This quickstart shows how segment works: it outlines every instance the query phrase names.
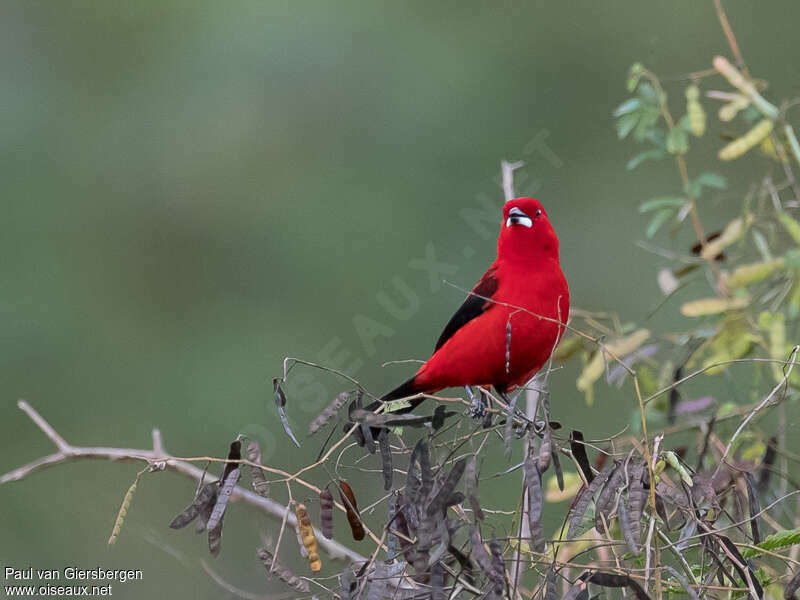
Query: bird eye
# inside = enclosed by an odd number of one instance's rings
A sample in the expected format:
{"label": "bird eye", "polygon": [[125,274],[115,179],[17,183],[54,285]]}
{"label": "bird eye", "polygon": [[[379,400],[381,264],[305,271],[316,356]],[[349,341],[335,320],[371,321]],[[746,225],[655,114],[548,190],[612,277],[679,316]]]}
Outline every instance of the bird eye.
{"label": "bird eye", "polygon": [[535,215],[537,217],[541,216],[542,215],[542,211],[541,209],[537,209]]}

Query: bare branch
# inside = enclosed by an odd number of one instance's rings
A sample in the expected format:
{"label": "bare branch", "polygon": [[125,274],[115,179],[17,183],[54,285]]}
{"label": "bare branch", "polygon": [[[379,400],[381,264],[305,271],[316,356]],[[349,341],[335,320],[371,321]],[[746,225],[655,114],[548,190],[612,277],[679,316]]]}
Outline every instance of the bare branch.
{"label": "bare branch", "polygon": [[[165,453],[160,433],[155,429],[153,433],[154,449],[150,450],[126,448],[104,447],[88,447],[74,446],[66,442],[44,418],[25,401],[19,400],[18,405],[42,431],[51,440],[58,446],[60,451],[40,458],[0,476],[0,485],[22,479],[41,468],[82,459],[94,459],[116,461],[143,461],[149,463],[162,463],[164,467],[196,480],[203,478],[205,471],[185,461],[176,459]],[[240,500],[259,509],[274,518],[281,520],[284,516],[285,506],[269,498],[264,498],[251,491],[236,486],[230,500]],[[355,562],[365,562],[365,557],[338,542],[324,538],[320,532],[315,530],[320,546],[333,557],[343,557]],[[296,527],[296,516],[292,513],[288,517],[289,526]]]}

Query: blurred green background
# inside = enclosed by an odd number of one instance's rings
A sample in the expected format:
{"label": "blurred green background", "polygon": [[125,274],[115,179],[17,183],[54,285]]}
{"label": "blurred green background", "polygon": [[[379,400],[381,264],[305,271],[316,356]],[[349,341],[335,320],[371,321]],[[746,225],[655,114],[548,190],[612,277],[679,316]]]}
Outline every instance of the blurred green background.
{"label": "blurred green background", "polygon": [[[562,260],[576,307],[612,311],[656,329],[675,320],[678,303],[670,303],[650,322],[644,318],[660,297],[654,278],[658,259],[634,247],[645,223],[634,207],[644,198],[677,192],[678,178],[669,160],[626,173],[624,162],[638,150],[630,142],[617,142],[610,113],[623,98],[626,69],[637,59],[669,79],[709,67],[713,54],[729,53],[710,2],[339,2],[5,2],[0,7],[0,144],[3,190],[0,283],[2,309],[0,471],[4,472],[51,451],[51,444],[16,407],[17,398],[26,398],[73,444],[149,447],[151,428],[161,427],[168,451],[177,455],[225,455],[228,441],[243,430],[262,442],[265,462],[292,470],[314,459],[322,440],[308,439],[300,452],[290,446],[275,418],[270,381],[288,354],[346,369],[377,394],[406,377],[413,366],[380,366],[384,361],[427,357],[442,326],[464,295],[440,279],[469,288],[493,258],[496,223],[464,219],[464,208],[491,215],[503,203],[498,181],[500,159],[525,159],[516,191],[542,199],[562,240]],[[3,566],[141,568],[145,581],[115,585],[115,597],[226,598],[198,564],[207,555],[205,539],[166,526],[190,499],[195,484],[172,473],[144,477],[116,547],[105,546],[114,518],[138,465],[84,462],[57,467],[0,488],[0,562]],[[792,0],[757,3],[727,2],[730,19],[753,73],[771,81],[773,98],[799,94],[795,31],[800,5]],[[281,593],[287,588],[267,581],[253,554],[261,530],[276,534],[278,524],[246,507],[236,505],[226,519],[222,554],[213,567],[229,581],[253,593]],[[599,436],[621,429],[631,409],[601,385],[594,409],[586,410],[571,367],[552,376],[554,417]],[[303,441],[307,422],[346,384],[298,367],[288,385],[290,418]],[[724,172],[732,186],[700,208],[710,230],[723,224],[739,209],[745,183],[756,175],[733,167]],[[486,492],[486,502],[514,507],[517,480]],[[453,267],[433,277],[411,264],[427,252]],[[712,159],[721,142],[711,134],[694,151],[698,162]],[[283,556],[292,564],[296,542],[287,540]],[[680,86],[672,99],[680,113]],[[401,290],[414,296],[410,309]]]}

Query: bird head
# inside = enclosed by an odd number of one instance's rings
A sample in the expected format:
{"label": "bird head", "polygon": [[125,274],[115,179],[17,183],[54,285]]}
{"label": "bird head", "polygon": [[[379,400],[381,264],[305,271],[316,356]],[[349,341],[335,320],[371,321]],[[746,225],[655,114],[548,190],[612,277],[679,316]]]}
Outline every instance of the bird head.
{"label": "bird head", "polygon": [[498,244],[498,257],[519,260],[535,260],[545,258],[553,258],[558,259],[559,241],[544,209],[538,200],[531,198],[516,198],[505,203],[503,210],[503,219]]}

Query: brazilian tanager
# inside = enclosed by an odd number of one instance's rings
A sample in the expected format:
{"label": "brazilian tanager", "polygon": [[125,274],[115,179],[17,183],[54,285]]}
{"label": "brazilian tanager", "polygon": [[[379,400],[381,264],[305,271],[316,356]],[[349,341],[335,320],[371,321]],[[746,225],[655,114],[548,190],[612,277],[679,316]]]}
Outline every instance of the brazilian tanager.
{"label": "brazilian tanager", "polygon": [[[432,355],[411,378],[381,398],[383,402],[423,393],[434,393],[444,388],[475,385],[495,388],[501,395],[523,385],[546,363],[562,335],[568,318],[570,302],[568,286],[560,265],[558,238],[540,202],[532,198],[516,198],[505,203],[497,246],[497,257],[444,328]],[[410,407],[398,412],[413,410],[425,398],[414,398]],[[379,404],[375,403],[368,408],[375,409]]]}

